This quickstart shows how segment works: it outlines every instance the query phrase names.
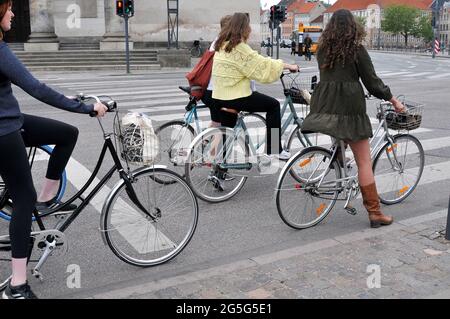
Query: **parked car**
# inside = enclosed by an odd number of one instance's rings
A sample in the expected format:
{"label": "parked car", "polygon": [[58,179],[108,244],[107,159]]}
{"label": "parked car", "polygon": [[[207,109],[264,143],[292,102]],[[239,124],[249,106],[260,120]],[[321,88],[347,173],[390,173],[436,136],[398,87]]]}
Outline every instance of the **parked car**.
{"label": "parked car", "polygon": [[280,47],[283,48],[291,48],[292,42],[292,40],[286,39],[287,40],[282,40],[280,44]]}

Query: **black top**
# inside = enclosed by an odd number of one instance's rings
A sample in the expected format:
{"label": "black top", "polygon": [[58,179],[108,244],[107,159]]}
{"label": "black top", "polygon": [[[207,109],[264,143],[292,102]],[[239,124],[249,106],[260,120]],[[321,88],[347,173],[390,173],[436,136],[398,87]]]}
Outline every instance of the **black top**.
{"label": "black top", "polygon": [[90,113],[93,109],[93,105],[89,105],[69,99],[39,81],[30,73],[9,48],[5,41],[0,41],[0,136],[6,135],[20,129],[23,123],[22,115],[17,101],[13,94],[11,84],[15,84],[32,96],[45,103],[61,109],[77,113]]}

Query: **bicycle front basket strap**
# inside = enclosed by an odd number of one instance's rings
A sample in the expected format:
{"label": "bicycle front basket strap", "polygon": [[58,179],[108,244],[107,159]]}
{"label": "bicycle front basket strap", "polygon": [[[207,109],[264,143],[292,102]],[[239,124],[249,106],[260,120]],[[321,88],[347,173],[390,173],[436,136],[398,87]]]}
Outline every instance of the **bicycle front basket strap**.
{"label": "bicycle front basket strap", "polygon": [[158,138],[154,131],[151,120],[146,115],[139,113],[129,113],[122,118],[122,131],[120,135],[121,155],[122,158],[131,164],[142,166],[148,166],[153,164],[158,161],[159,151],[159,143]]}

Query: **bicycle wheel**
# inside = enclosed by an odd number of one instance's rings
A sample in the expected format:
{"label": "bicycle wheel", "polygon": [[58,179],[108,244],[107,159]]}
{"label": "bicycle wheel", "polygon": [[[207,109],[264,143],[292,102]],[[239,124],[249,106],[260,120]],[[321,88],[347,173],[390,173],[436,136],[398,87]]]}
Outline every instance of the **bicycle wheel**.
{"label": "bicycle wheel", "polygon": [[[36,192],[39,195],[42,189],[43,185],[42,185],[46,174],[49,160],[51,154],[53,150],[50,146],[41,146],[37,147],[28,148],[27,150],[29,158],[32,176]],[[8,196],[6,188],[0,176],[0,205],[1,213],[8,218],[11,214],[11,209],[2,209],[7,205],[11,206],[12,203]],[[66,187],[67,183],[67,179],[65,171],[64,171],[61,176],[56,197],[57,200],[61,200],[64,194]],[[42,217],[49,215],[48,213],[44,213],[40,212]]]}
{"label": "bicycle wheel", "polygon": [[[104,237],[108,245],[117,257],[129,264],[142,267],[154,266],[167,262],[176,256],[184,249],[191,239],[195,231],[198,220],[198,203],[190,187],[180,176],[166,169],[148,167],[133,172],[134,179],[132,185],[139,201],[147,210],[157,216],[155,220],[145,215],[129,197],[126,185],[122,179],[112,191],[103,208],[101,220]],[[156,179],[169,181],[165,184],[156,181]]]}
{"label": "bicycle wheel", "polygon": [[243,120],[247,128],[247,131],[256,150],[258,154],[265,154],[266,131],[267,131],[266,126],[266,121],[264,117],[258,114],[252,113],[248,113],[250,114],[245,114]]}
{"label": "bicycle wheel", "polygon": [[197,58],[199,58],[201,55],[201,48],[198,46],[194,46],[191,50],[190,52],[192,57]]}
{"label": "bicycle wheel", "polygon": [[[189,149],[189,147],[195,136],[194,128],[182,121],[171,121],[163,125],[156,130],[155,133],[159,138],[161,159],[160,164],[167,166],[168,169],[172,170],[184,178],[184,173],[185,169],[184,165]],[[161,182],[167,182],[166,180]]]}
{"label": "bicycle wheel", "polygon": [[312,134],[306,135],[301,134],[301,127],[297,125],[289,136],[288,138],[287,145],[287,151],[291,152],[297,152],[303,149],[303,148],[315,145],[314,143],[313,145]]}
{"label": "bicycle wheel", "polygon": [[403,134],[394,136],[394,144],[387,142],[377,154],[373,163],[373,170],[380,200],[383,204],[390,205],[402,202],[415,190],[419,182],[423,172],[425,159],[423,147],[418,139],[411,135],[407,134]]}
{"label": "bicycle wheel", "polygon": [[292,157],[283,169],[278,180],[276,191],[276,203],[278,212],[284,223],[295,229],[305,229],[316,225],[324,219],[330,212],[336,203],[339,193],[340,183],[336,181],[341,177],[339,166],[336,160],[332,160],[332,155],[328,150],[318,147],[309,147],[298,153]]}
{"label": "bicycle wheel", "polygon": [[[245,183],[247,179],[244,172],[252,168],[248,158],[249,150],[248,144],[244,142],[243,138],[235,136],[234,131],[228,128],[218,128],[205,131],[197,137],[195,142],[189,153],[185,166],[186,179],[197,197],[207,202],[216,203],[226,201],[238,193]],[[236,165],[233,167],[229,167],[225,168],[226,165]]]}

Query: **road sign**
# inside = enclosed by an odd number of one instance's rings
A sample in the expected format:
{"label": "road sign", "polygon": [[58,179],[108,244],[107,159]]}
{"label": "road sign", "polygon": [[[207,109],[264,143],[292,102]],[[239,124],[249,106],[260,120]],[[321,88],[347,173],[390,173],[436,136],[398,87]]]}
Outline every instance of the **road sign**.
{"label": "road sign", "polygon": [[434,52],[436,54],[438,54],[440,51],[440,43],[438,39],[435,39]]}

